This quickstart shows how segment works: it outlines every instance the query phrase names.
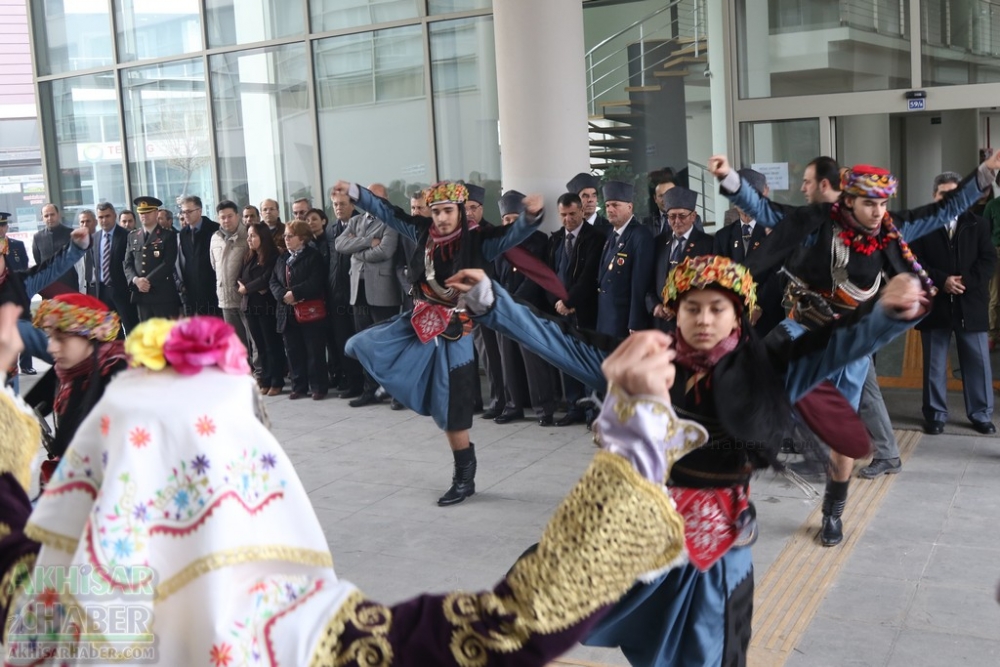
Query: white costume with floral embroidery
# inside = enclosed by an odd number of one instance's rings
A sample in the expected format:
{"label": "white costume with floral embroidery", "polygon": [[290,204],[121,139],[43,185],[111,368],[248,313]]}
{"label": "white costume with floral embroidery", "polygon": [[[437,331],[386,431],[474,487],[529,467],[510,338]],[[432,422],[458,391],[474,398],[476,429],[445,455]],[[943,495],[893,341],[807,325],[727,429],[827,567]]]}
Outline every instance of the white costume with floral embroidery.
{"label": "white costume with floral embroidery", "polygon": [[[307,665],[329,615],[356,589],[336,578],[326,539],[292,464],[266,427],[251,416],[256,386],[248,376],[229,375],[211,367],[194,376],[132,369],[115,379],[83,424],[30,519],[25,533],[43,544],[38,566],[65,566],[66,580],[44,579],[20,602],[40,609],[58,593],[68,606],[48,605],[62,616],[45,626],[25,624],[23,612],[8,636],[10,655],[31,642],[65,648],[77,632],[85,637],[80,646],[104,645],[126,661],[141,657],[152,646],[159,665]],[[114,662],[106,656],[92,663]]]}

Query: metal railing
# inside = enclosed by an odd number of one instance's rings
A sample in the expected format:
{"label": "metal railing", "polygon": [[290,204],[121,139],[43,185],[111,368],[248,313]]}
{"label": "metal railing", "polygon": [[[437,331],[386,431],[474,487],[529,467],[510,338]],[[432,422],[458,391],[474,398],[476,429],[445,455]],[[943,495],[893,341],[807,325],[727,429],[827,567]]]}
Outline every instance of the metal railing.
{"label": "metal railing", "polygon": [[1000,0],[983,0],[957,3],[952,0],[925,0],[921,5],[921,41],[928,45],[963,50],[971,54],[981,56],[1000,56]]}
{"label": "metal railing", "polygon": [[721,226],[721,220],[716,219],[714,207],[715,199],[715,178],[708,170],[707,166],[688,159],[688,189],[699,193],[698,202],[696,210],[701,217],[702,222],[707,226],[711,223]]}

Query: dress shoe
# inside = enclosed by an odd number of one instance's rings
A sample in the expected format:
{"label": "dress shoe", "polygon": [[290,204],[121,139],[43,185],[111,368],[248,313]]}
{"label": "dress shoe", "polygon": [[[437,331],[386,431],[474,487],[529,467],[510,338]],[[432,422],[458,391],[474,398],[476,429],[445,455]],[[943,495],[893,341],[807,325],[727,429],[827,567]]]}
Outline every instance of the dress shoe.
{"label": "dress shoe", "polygon": [[375,398],[379,400],[383,400],[389,396],[385,389],[383,387],[379,386],[374,393]]}
{"label": "dress shoe", "polygon": [[986,435],[995,434],[997,431],[995,426],[992,421],[972,421],[972,425],[973,429],[982,434]]}
{"label": "dress shoe", "polygon": [[884,474],[896,474],[902,471],[901,461],[899,458],[885,459],[879,459],[875,458],[870,464],[859,471],[859,476],[866,479],[873,479]]}
{"label": "dress shoe", "polygon": [[21,373],[25,375],[33,376],[37,374],[37,370],[33,368],[30,368],[26,369],[21,369]]}
{"label": "dress shoe", "polygon": [[932,435],[937,435],[942,434],[945,426],[944,422],[934,420],[936,421],[929,421],[925,422],[924,427],[925,433]]}
{"label": "dress shoe", "polygon": [[270,387],[267,392],[267,396],[279,396],[282,392],[282,387]]}
{"label": "dress shoe", "polygon": [[586,420],[584,413],[570,410],[565,416],[553,422],[555,426],[560,427],[569,426],[575,424],[584,423]]}
{"label": "dress shoe", "polygon": [[313,400],[317,401],[327,399],[327,392],[313,392],[311,396]]}
{"label": "dress shoe", "polygon": [[519,420],[524,419],[524,414],[523,410],[518,410],[514,411],[505,411],[495,417],[493,421],[497,424],[505,424]]}
{"label": "dress shoe", "polygon": [[365,406],[379,402],[375,396],[374,392],[364,392],[349,402],[349,406],[353,408]]}
{"label": "dress shoe", "polygon": [[495,419],[500,413],[498,410],[491,408],[484,410],[480,416],[480,418],[484,419],[491,420]]}
{"label": "dress shoe", "polygon": [[394,411],[398,411],[405,410],[407,407],[395,398],[392,398],[390,405],[390,409]]}
{"label": "dress shoe", "polygon": [[349,388],[337,392],[335,395],[341,399],[349,399],[358,397],[362,395],[362,390],[358,388]]}
{"label": "dress shoe", "polygon": [[270,389],[270,387],[266,386],[260,386],[259,389],[259,393],[262,395],[268,395],[268,393]]}
{"label": "dress shoe", "polygon": [[544,427],[549,427],[553,426],[555,422],[552,414],[542,414],[538,419],[538,425]]}
{"label": "dress shoe", "polygon": [[302,392],[292,391],[289,395],[289,399],[292,400],[297,400],[303,398],[306,394]]}

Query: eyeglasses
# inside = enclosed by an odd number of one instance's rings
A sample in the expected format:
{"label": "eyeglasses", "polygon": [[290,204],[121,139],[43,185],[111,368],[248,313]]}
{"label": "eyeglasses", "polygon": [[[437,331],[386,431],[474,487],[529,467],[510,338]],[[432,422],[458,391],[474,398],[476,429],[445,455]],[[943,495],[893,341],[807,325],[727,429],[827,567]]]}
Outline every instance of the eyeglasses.
{"label": "eyeglasses", "polygon": [[686,219],[695,213],[692,210],[691,212],[680,214],[668,214],[667,217],[668,222],[678,222]]}
{"label": "eyeglasses", "polygon": [[196,209],[181,210],[180,213],[185,216],[190,215],[196,212],[201,210],[200,208],[196,208]]}

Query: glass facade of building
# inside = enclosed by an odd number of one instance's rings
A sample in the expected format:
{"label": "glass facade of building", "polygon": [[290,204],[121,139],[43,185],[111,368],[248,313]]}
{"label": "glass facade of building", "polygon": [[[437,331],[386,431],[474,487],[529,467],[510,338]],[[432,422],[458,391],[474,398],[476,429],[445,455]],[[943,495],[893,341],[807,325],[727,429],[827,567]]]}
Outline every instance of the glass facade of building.
{"label": "glass facade of building", "polygon": [[180,0],[168,3],[145,0],[43,1],[31,4],[34,52],[48,179],[56,202],[68,209],[67,216],[104,200],[125,208],[134,197],[152,194],[174,209],[179,196],[200,195],[208,211],[225,198],[241,205],[275,197],[289,218],[291,201],[310,196],[317,205],[327,205],[326,189],[338,178],[385,183],[395,204],[408,205],[407,193],[442,178],[461,178],[484,184],[498,195],[500,167],[493,26],[490,0]]}

